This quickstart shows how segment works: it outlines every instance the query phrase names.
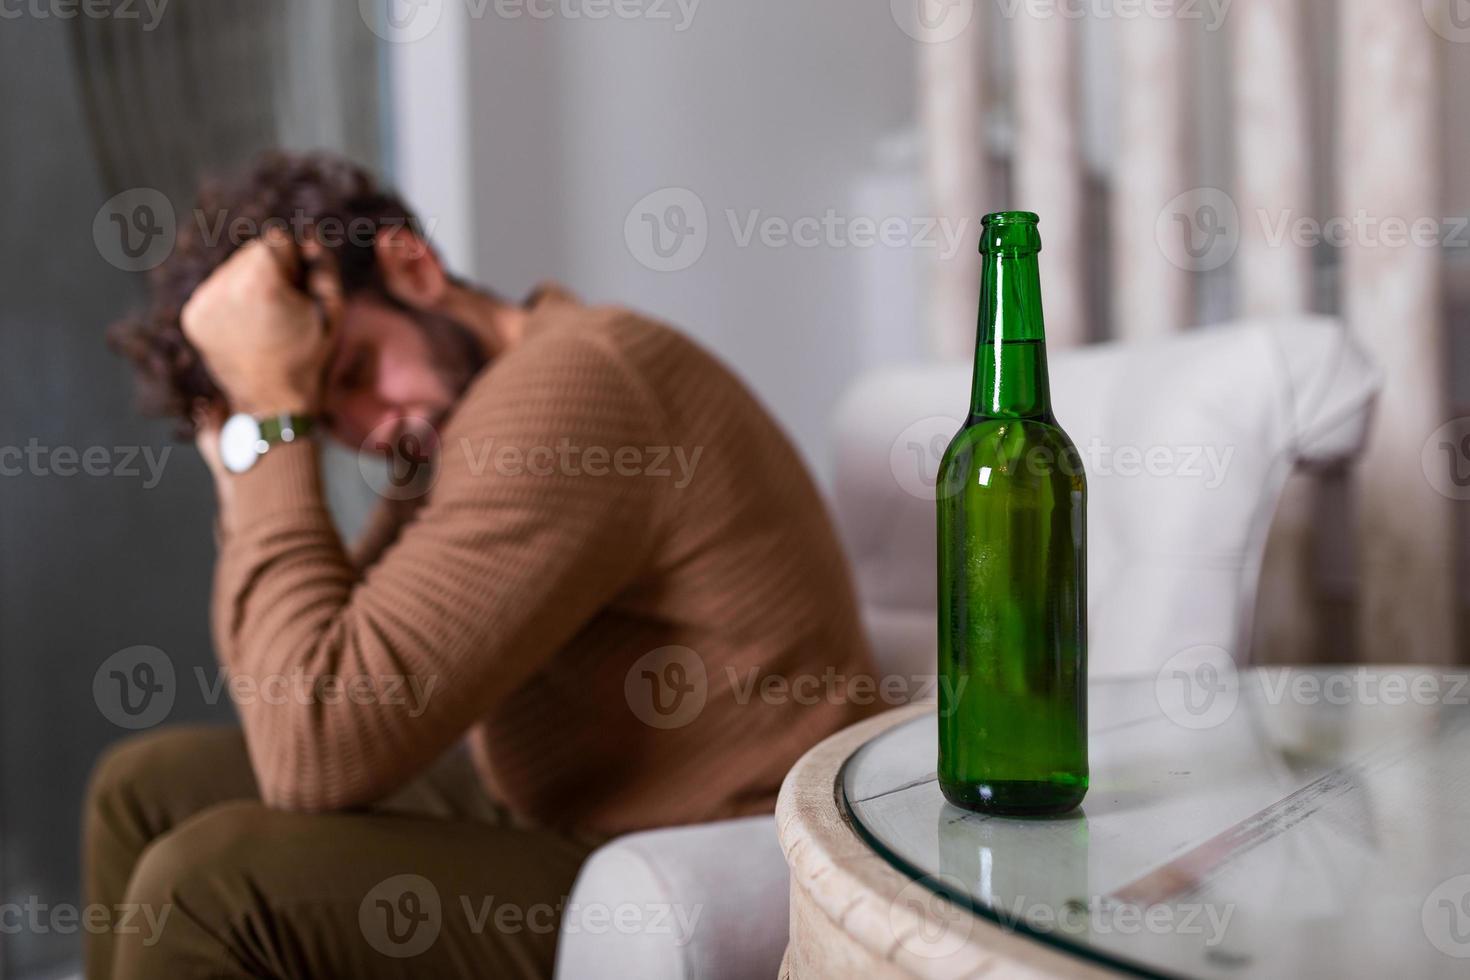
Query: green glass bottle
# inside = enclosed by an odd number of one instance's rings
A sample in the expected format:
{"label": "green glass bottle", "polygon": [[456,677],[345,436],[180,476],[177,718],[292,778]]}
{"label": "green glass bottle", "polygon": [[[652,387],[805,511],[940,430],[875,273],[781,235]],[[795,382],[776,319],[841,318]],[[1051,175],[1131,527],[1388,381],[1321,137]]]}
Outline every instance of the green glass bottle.
{"label": "green glass bottle", "polygon": [[1041,247],[1036,214],[1007,211],[985,217],[980,248],[984,258],[978,339],[970,413],[942,458],[938,483],[939,683],[939,783],[946,798],[958,806],[983,812],[1016,815],[1060,814],[1078,806],[1088,789],[1086,646],[1085,476],[1079,454],[1052,414],[1046,359],[1038,255]]}

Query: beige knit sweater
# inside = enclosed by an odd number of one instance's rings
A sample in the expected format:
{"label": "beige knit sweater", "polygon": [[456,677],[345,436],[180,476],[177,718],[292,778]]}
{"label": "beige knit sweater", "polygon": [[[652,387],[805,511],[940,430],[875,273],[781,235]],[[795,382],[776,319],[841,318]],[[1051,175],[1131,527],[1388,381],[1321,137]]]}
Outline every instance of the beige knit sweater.
{"label": "beige knit sweater", "polygon": [[275,447],[236,482],[230,532],[222,538],[215,585],[214,630],[265,800],[282,807],[329,810],[365,804],[394,791],[467,733],[487,789],[529,822],[609,833],[769,811],[783,775],[806,747],[875,710],[868,679],[873,672],[846,565],[818,493],[786,438],[744,387],[714,359],[678,333],[621,309],[584,307],[553,287],[533,304],[524,340],[482,372],[443,427],[437,481],[419,506],[386,508],[354,559],[345,552],[324,503],[315,450],[307,441]]}

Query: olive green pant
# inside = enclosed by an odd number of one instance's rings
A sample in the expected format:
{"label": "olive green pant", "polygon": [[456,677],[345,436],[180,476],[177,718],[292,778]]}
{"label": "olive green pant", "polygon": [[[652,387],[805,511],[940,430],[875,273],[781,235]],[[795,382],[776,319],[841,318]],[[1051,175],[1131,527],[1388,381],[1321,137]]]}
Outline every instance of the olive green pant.
{"label": "olive green pant", "polygon": [[241,733],[224,728],[176,728],[133,737],[108,750],[93,773],[84,816],[84,869],[88,908],[108,917],[87,928],[86,975],[91,980],[220,978],[545,977],[551,972],[562,908],[579,867],[598,841],[518,824],[486,796],[463,754],[452,754],[406,789],[366,812],[317,814],[280,811],[261,805]]}

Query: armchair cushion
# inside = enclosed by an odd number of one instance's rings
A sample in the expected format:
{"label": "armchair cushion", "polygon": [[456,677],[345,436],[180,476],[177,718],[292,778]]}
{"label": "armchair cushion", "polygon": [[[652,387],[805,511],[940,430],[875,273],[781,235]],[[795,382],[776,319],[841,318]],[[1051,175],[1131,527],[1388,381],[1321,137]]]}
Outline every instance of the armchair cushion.
{"label": "armchair cushion", "polygon": [[771,815],[630,834],[599,848],[581,870],[564,914],[556,962],[557,980],[596,978],[639,980],[683,980],[696,977],[769,979],[777,974],[786,944],[788,872]]}

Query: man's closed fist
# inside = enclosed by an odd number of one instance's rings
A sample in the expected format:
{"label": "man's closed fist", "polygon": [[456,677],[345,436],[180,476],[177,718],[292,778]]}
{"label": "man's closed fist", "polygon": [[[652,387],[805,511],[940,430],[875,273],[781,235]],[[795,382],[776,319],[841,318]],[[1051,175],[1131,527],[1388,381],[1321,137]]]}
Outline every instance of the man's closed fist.
{"label": "man's closed fist", "polygon": [[[340,283],[329,253],[312,239],[298,247],[282,229],[273,229],[237,251],[196,289],[181,312],[181,328],[229,399],[230,410],[260,416],[288,413],[311,414],[317,409],[323,372],[330,350],[330,333],[341,307]],[[295,286],[303,261],[307,266],[306,293]]]}

